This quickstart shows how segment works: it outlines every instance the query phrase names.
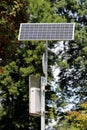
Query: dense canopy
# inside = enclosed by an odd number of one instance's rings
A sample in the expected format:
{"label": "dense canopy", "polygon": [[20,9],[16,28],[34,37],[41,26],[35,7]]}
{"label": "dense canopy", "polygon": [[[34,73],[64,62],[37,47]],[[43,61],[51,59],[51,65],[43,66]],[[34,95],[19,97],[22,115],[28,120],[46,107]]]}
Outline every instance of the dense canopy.
{"label": "dense canopy", "polygon": [[[57,126],[59,122],[59,114],[64,120],[64,114],[61,113],[61,108],[65,107],[66,104],[71,103],[75,104],[74,110],[75,110],[74,114],[78,114],[81,120],[78,121],[76,115],[73,117],[75,126],[79,126],[80,130],[82,128],[85,130],[87,129],[83,127],[83,122],[84,118],[86,123],[87,121],[86,115],[87,113],[87,108],[86,106],[87,96],[87,48],[87,1],[85,0],[43,0],[39,1],[31,0],[1,0],[0,3],[0,59],[3,59],[0,63],[0,130],[6,130],[4,129],[13,130],[26,130],[31,129],[40,130],[40,117],[34,117],[29,115],[29,75],[32,74],[36,75],[43,76],[42,63],[42,56],[45,49],[45,42],[39,41],[24,41],[22,42],[18,41],[18,36],[20,23],[65,23],[70,22],[68,23],[75,22],[75,40],[71,41],[59,43],[61,41],[50,41],[48,45],[48,84],[46,87],[47,90],[46,95],[46,123],[48,126],[50,121],[51,123],[53,119],[56,121],[56,125],[55,129],[57,130]],[[56,77],[59,80],[55,80],[53,76],[54,74],[52,68],[55,66],[59,70],[57,74],[58,78]],[[71,117],[68,121],[73,122],[72,118],[72,114],[70,111]],[[80,108],[76,105],[81,103]],[[72,96],[74,100],[69,100]],[[83,111],[86,114],[82,115]],[[59,44],[61,46],[59,49]],[[58,46],[58,51],[57,49]]]}

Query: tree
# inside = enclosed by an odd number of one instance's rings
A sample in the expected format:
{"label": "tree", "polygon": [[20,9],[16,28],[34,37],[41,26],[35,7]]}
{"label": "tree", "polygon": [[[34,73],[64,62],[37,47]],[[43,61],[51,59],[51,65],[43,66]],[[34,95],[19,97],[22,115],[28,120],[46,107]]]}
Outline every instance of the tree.
{"label": "tree", "polygon": [[[5,58],[3,65],[6,64],[6,66],[2,67],[3,69],[3,73],[0,73],[0,90],[1,98],[0,115],[1,113],[0,120],[0,129],[2,130],[6,129],[11,130],[11,129],[16,130],[23,130],[34,129],[39,130],[40,128],[40,122],[38,117],[33,117],[29,118],[28,107],[28,78],[30,74],[41,75],[39,76],[43,75],[41,62],[42,60],[42,55],[45,49],[45,45],[41,42],[22,42],[24,43],[20,43],[19,47],[16,47],[16,44],[14,44],[17,50],[13,56],[12,59],[3,53],[2,58],[2,60],[4,56]],[[17,36],[19,27],[20,22],[52,22],[59,22],[61,17],[61,16],[55,17],[57,16],[54,12],[54,8],[53,4],[47,1],[42,0],[41,2],[38,0],[36,2],[36,4],[34,0],[29,1],[28,5],[26,6],[26,1],[23,1],[23,4],[19,2],[22,2],[18,0],[16,1],[8,1],[10,2],[5,1],[2,5],[3,9],[6,5],[7,11],[7,13],[5,10],[6,17],[2,17],[1,21],[4,40],[10,40],[9,41],[10,45],[14,45],[11,43],[16,43],[19,41],[16,41]],[[46,103],[49,105],[46,105],[46,110],[49,110],[49,113],[47,115],[50,115],[50,120],[54,118],[55,116],[55,107],[54,102],[56,99],[55,93],[52,89],[50,85],[50,81],[53,77],[52,76],[50,64],[49,65],[49,84],[47,87],[50,91],[47,93],[46,98],[47,98]],[[53,54],[49,59],[49,63],[51,63],[52,61],[52,65],[54,64],[52,60],[55,54],[50,51],[50,52],[48,53]],[[10,31],[9,32],[6,39],[3,29],[5,27],[6,32]],[[29,18],[27,14],[25,16],[26,8],[29,5],[27,12],[29,14]],[[51,48],[53,47],[52,43],[50,43],[49,46]],[[3,25],[9,25],[10,29],[9,29],[5,26]],[[8,19],[12,20],[11,24],[8,20]],[[13,30],[14,27],[16,31],[11,31]],[[6,42],[5,46],[6,48],[7,42],[6,41],[5,44]],[[23,9],[20,7],[26,7]],[[18,22],[16,16],[18,16]],[[2,38],[0,42],[3,42]],[[7,22],[6,20],[8,17]],[[47,119],[46,118],[46,121],[47,123]],[[65,19],[62,20],[65,21]],[[22,15],[23,17],[20,16]],[[3,22],[4,19],[4,24]],[[15,23],[17,22],[18,24]],[[7,46],[10,47],[12,46]],[[47,116],[45,117],[48,118]]]}
{"label": "tree", "polygon": [[[40,71],[41,73],[41,55],[39,55],[43,52],[43,48],[41,52],[41,48],[40,47],[44,44],[39,44],[37,48],[37,44],[31,45],[26,44],[25,47],[23,47],[17,50],[16,57],[15,55],[14,61],[13,61],[4,67],[4,71],[0,76],[0,81],[1,99],[1,112],[0,125],[0,129],[2,130],[8,128],[6,129],[12,130],[10,129],[16,130],[20,129],[25,130],[29,129],[29,115],[28,96],[29,88],[28,84],[29,74],[33,73],[39,74],[38,72]],[[33,119],[34,123],[32,127],[38,129],[38,120],[36,120],[33,118],[32,117],[31,122]],[[38,64],[39,67],[37,69],[35,68]],[[37,57],[37,53],[39,54]],[[28,49],[31,48],[30,50]]]}
{"label": "tree", "polygon": [[57,6],[56,4],[57,8],[56,13],[60,14],[60,15],[66,19],[67,19],[67,22],[75,22],[75,40],[73,41],[69,41],[68,43],[64,42],[63,45],[63,50],[60,50],[58,54],[59,54],[58,60],[58,64],[60,67],[59,82],[58,80],[61,90],[62,88],[62,94],[66,96],[66,99],[71,97],[72,96],[76,97],[75,98],[74,102],[75,101],[79,100],[79,102],[82,102],[86,100],[87,83],[86,82],[87,78],[86,74],[87,66],[86,62],[87,57],[86,53],[87,49],[87,44],[86,46],[87,40],[87,30],[86,28],[87,24],[86,20],[87,18],[86,11],[87,13],[86,5],[87,7],[87,2],[79,0],[80,1],[74,0],[71,1],[67,0],[60,0],[62,1],[58,1]]}
{"label": "tree", "polygon": [[18,40],[17,39],[18,32],[19,26],[21,22],[26,22],[28,18],[27,14],[26,10],[27,12],[27,1],[23,0],[24,1],[18,0],[12,0],[14,1],[8,0],[9,1],[3,0],[5,1],[1,0],[0,3],[0,28],[1,26],[0,31],[1,29],[0,38],[0,58],[2,58],[2,65],[5,65],[9,63],[13,57],[13,54],[14,56],[16,50],[20,45]]}
{"label": "tree", "polygon": [[67,115],[68,119],[68,122],[71,122],[72,125],[80,129],[80,130],[84,130],[82,129],[87,130],[87,102],[80,104],[79,107],[80,110],[78,111],[74,111],[68,112],[68,117]]}
{"label": "tree", "polygon": [[[87,94],[87,73],[86,75],[87,67],[86,61],[87,57],[86,53],[87,51],[87,44],[86,46],[87,40],[87,27],[86,29],[87,23],[87,8],[86,10],[87,3],[86,1],[78,0],[80,1],[74,0],[71,1],[67,0],[58,0],[56,6],[56,13],[66,20],[68,22],[75,22],[75,40],[73,41],[63,42],[63,46],[64,47],[60,48],[59,52],[57,52],[58,57],[57,59],[57,63],[60,70],[60,72],[58,75],[58,80],[57,84],[58,88],[56,89],[61,92],[57,95],[62,98],[60,99],[66,102],[65,103],[64,106],[68,103],[76,104],[85,102],[87,99],[86,92]],[[72,96],[74,100],[72,101],[69,100]],[[77,114],[79,110],[75,109],[77,110],[76,112]],[[62,115],[63,120],[64,119],[64,115]],[[78,106],[74,106],[76,107]],[[73,120],[72,121],[73,123]]]}
{"label": "tree", "polygon": [[[2,29],[3,35],[5,42],[3,42],[3,37],[1,40],[0,45],[2,45],[2,51],[4,46],[5,48],[7,44],[7,40],[13,47],[12,43],[18,43],[20,42],[16,41],[20,22],[34,22],[32,23],[39,22],[76,22],[75,41],[69,42],[68,43],[66,47],[66,42],[62,43],[64,44],[64,49],[63,51],[59,51],[59,56],[57,59],[57,55],[54,59],[54,55],[55,54],[50,51],[49,50],[49,73],[48,71],[49,76],[48,81],[49,79],[49,85],[46,87],[50,90],[54,90],[50,86],[50,80],[52,80],[51,66],[50,65],[51,64],[53,65],[56,60],[60,66],[60,72],[59,76],[60,76],[59,84],[60,88],[58,88],[58,92],[60,91],[59,96],[57,102],[56,99],[55,92],[53,91],[49,91],[47,95],[46,99],[53,99],[51,100],[46,100],[47,106],[46,104],[46,109],[49,110],[50,117],[48,118],[52,118],[56,117],[55,105],[54,101],[56,102],[58,107],[58,103],[64,102],[65,95],[66,96],[70,97],[74,94],[71,88],[75,88],[73,90],[77,92],[76,94],[79,94],[78,97],[80,99],[86,100],[85,96],[86,84],[86,53],[87,49],[86,44],[86,39],[87,33],[86,27],[87,25],[86,20],[87,18],[86,13],[87,9],[86,8],[87,2],[85,1],[79,1],[79,2],[75,0],[70,1],[68,0],[57,0],[59,1],[51,0],[53,1],[41,0],[42,1],[37,0],[36,3],[34,0],[28,1],[27,5],[26,6],[26,1],[17,0],[15,1],[0,1],[2,2],[1,7],[1,11],[3,15],[1,19]],[[1,115],[0,120],[1,126],[0,124],[0,129],[3,130],[7,128],[10,130],[13,129],[18,130],[22,129],[23,130],[27,130],[28,128],[33,129],[40,129],[37,124],[39,124],[39,118],[35,117],[28,118],[28,77],[30,74],[43,75],[41,64],[42,54],[45,48],[43,42],[22,42],[18,47],[14,44],[14,45],[13,49],[16,47],[17,51],[13,56],[12,59],[7,57],[10,56],[8,52],[8,56],[3,53],[1,58],[5,57],[3,61],[3,65],[7,64],[3,69],[3,73],[0,73],[0,78],[1,100],[0,113]],[[49,48],[53,48],[54,46],[53,42],[49,42]],[[9,32],[9,35],[5,35],[5,32]],[[6,25],[10,25],[10,29],[6,28],[9,27]],[[5,15],[3,14],[3,10],[5,10]],[[5,28],[5,31],[3,31],[3,28]],[[10,53],[13,52],[12,49]],[[9,62],[9,58],[10,60],[12,62]],[[63,95],[60,97],[61,93]],[[11,46],[7,46],[9,47],[11,48]],[[78,90],[82,90],[81,92]]]}
{"label": "tree", "polygon": [[35,4],[35,2],[36,1],[32,0],[30,1],[29,2],[29,6],[28,10],[29,14],[29,22],[35,23],[39,23],[37,22],[41,23],[45,23],[49,22],[47,23],[58,22],[56,23],[61,22],[66,22],[66,19],[62,18],[61,17],[61,16],[55,13],[56,8],[55,3],[54,1],[54,4],[51,0],[50,2],[47,0],[40,0],[42,1],[37,0]]}

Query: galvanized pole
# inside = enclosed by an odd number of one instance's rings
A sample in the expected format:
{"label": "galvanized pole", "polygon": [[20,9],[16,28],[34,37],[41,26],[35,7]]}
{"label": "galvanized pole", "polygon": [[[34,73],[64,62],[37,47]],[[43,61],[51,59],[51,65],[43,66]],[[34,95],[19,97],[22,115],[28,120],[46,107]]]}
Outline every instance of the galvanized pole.
{"label": "galvanized pole", "polygon": [[45,86],[43,82],[44,78],[44,77],[41,77],[41,130],[45,130]]}
{"label": "galvanized pole", "polygon": [[46,81],[46,86],[47,84],[48,72],[48,42],[46,40],[46,75],[45,73]]}
{"label": "galvanized pole", "polygon": [[[48,63],[48,42],[46,42],[46,46],[45,59],[43,59],[43,63],[44,62],[43,64],[44,64],[43,67],[44,72],[45,76],[46,77],[41,77],[41,130],[45,130],[45,86],[47,86],[47,81],[48,73],[47,75]],[[45,60],[46,61],[44,61],[44,60]]]}

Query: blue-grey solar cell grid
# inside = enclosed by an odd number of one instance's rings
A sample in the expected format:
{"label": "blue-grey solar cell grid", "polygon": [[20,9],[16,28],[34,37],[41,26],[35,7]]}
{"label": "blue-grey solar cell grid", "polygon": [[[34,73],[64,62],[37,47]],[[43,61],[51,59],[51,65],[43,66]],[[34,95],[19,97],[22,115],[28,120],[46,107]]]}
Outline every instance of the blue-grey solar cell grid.
{"label": "blue-grey solar cell grid", "polygon": [[74,24],[72,23],[55,23],[53,24],[49,23],[51,24],[47,23],[40,23],[42,24],[38,23],[22,23],[20,27],[19,36],[19,40],[73,40],[74,36]]}

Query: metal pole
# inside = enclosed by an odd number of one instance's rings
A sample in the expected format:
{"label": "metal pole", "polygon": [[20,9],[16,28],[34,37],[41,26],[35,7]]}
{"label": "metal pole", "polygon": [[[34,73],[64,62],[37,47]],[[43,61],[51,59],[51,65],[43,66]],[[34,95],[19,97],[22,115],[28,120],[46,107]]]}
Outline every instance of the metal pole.
{"label": "metal pole", "polygon": [[47,86],[47,81],[48,73],[47,75],[48,63],[48,42],[46,42],[46,53],[45,51],[46,56],[45,54],[46,58],[45,56],[46,59],[45,64],[46,62],[45,67],[45,77],[41,77],[41,130],[45,130],[45,86]]}
{"label": "metal pole", "polygon": [[48,72],[48,42],[46,40],[46,75],[45,73],[46,79],[46,86],[47,84]]}
{"label": "metal pole", "polygon": [[41,77],[41,130],[45,130],[45,86],[43,82],[44,78],[43,80],[44,77]]}

